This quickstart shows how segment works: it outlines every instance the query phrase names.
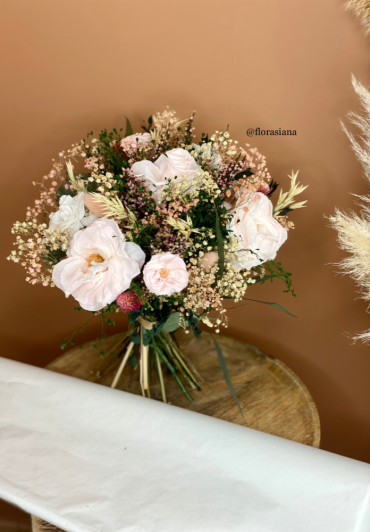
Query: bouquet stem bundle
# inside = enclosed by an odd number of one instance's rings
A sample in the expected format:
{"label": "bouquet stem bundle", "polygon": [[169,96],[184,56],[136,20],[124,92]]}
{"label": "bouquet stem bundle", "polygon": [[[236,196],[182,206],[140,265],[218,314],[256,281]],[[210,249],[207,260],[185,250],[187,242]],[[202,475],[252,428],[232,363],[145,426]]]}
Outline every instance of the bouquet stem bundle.
{"label": "bouquet stem bundle", "polygon": [[135,341],[139,340],[139,347],[140,359],[138,365],[140,374],[139,379],[143,397],[151,397],[150,391],[151,373],[151,369],[154,367],[157,373],[163,402],[167,402],[162,365],[163,364],[176,381],[179,387],[190,402],[193,402],[193,398],[188,391],[187,386],[194,390],[202,391],[199,383],[204,382],[191,362],[187,359],[180,349],[172,333],[162,332],[157,335],[156,339],[151,338],[150,343],[146,344],[144,338],[144,331],[151,331],[158,323],[154,320],[150,321],[140,316],[137,321],[138,326],[130,329],[125,340],[126,345],[122,360],[112,383],[111,387],[116,388],[125,367],[131,356],[135,346]]}

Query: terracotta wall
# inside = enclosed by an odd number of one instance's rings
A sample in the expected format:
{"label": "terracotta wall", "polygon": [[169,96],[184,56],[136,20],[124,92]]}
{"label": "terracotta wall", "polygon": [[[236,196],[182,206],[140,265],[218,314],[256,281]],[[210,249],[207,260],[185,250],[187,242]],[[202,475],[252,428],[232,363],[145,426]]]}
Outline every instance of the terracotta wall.
{"label": "terracotta wall", "polygon": [[[297,321],[271,308],[252,304],[230,314],[231,325],[226,333],[254,344],[287,363],[307,384],[318,406],[322,424],[322,448],[370,462],[370,347],[353,345],[345,334],[359,332],[370,326],[365,303],[357,298],[352,280],[336,275],[333,263],[344,255],[336,247],[334,232],[328,228],[324,215],[333,213],[335,206],[350,207],[354,204],[349,193],[362,194],[369,190],[338,121],[350,110],[358,110],[358,102],[350,85],[352,71],[364,84],[370,85],[370,47],[358,23],[337,0],[204,0],[140,2],[80,0],[28,1],[2,1],[1,64],[1,198],[2,288],[1,321],[2,355],[42,367],[59,354],[59,343],[85,319],[73,311],[74,302],[55,289],[28,286],[22,267],[5,261],[14,237],[10,233],[11,224],[22,217],[37,192],[31,184],[49,170],[51,158],[90,131],[122,126],[127,114],[138,131],[142,119],[168,105],[184,116],[197,109],[197,132],[211,132],[229,125],[232,137],[257,145],[266,156],[272,177],[287,188],[289,171],[300,168],[300,179],[309,185],[307,192],[308,208],[295,214],[296,227],[278,256],[287,270],[294,273],[297,300],[283,293],[280,283],[250,289],[249,297],[278,302],[301,317]],[[249,140],[245,132],[250,127],[296,129],[297,137],[258,137]]]}

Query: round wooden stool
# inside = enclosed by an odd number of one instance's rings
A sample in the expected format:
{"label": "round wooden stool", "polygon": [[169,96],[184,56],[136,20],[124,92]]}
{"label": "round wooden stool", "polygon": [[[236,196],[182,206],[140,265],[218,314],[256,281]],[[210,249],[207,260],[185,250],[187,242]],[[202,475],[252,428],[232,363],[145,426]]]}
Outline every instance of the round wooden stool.
{"label": "round wooden stool", "polygon": [[[217,341],[223,352],[232,382],[244,415],[245,422],[226,385],[219,363],[212,336],[208,333],[204,333],[197,339],[181,330],[176,333],[176,338],[184,354],[192,362],[203,379],[202,391],[190,391],[195,401],[191,403],[185,398],[172,377],[168,377],[165,382],[168,402],[184,408],[242,425],[314,447],[319,447],[320,439],[320,423],[316,406],[306,387],[298,377],[282,362],[262,352],[257,348],[218,334]],[[116,356],[110,356],[111,350],[116,355],[120,349],[119,342],[124,334],[120,334],[108,338],[101,342],[89,342],[81,348],[74,348],[59,357],[46,367],[50,370],[104,385],[110,387],[119,364]],[[141,390],[136,372],[133,376],[129,364],[120,379],[117,388],[136,394],[141,394]],[[33,516],[33,532],[61,532],[56,528]],[[154,377],[150,387],[152,399],[161,400],[160,387]],[[102,350],[107,353],[103,359],[99,354]]]}

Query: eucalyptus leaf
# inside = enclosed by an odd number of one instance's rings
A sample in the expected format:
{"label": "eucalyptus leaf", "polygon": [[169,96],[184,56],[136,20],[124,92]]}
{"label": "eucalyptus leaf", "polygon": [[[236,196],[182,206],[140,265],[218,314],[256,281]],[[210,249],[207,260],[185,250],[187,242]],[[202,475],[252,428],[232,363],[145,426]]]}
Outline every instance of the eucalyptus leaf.
{"label": "eucalyptus leaf", "polygon": [[171,314],[164,324],[162,330],[164,332],[172,332],[176,331],[179,327],[180,316],[179,311],[175,313]]}
{"label": "eucalyptus leaf", "polygon": [[243,298],[243,300],[246,300],[259,303],[268,305],[272,306],[277,309],[287,314],[292,317],[297,318],[299,318],[298,317],[289,312],[280,305],[276,303],[263,301],[246,298]]}

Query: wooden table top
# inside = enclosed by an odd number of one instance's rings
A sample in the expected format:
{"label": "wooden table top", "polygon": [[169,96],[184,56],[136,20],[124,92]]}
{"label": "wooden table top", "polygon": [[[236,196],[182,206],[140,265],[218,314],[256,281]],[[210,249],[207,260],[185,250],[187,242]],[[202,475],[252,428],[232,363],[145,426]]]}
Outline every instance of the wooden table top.
{"label": "wooden table top", "polygon": [[[202,386],[202,391],[190,391],[195,401],[191,404],[184,396],[171,376],[165,376],[166,390],[168,401],[174,405],[242,425],[291,440],[315,447],[319,447],[320,439],[320,422],[316,406],[309,392],[304,384],[284,363],[264,353],[255,347],[218,334],[217,341],[223,352],[232,382],[244,415],[245,422],[227,387],[219,364],[212,337],[209,333],[204,333],[197,339],[181,330],[176,333],[176,339],[186,357],[192,361],[205,382]],[[76,347],[63,354],[46,367],[50,370],[104,385],[110,387],[120,362],[117,358],[123,333],[108,338],[102,342],[88,342],[82,348]],[[142,394],[137,373],[133,376],[129,364],[119,380],[117,388],[136,394]],[[64,532],[33,516],[32,520],[34,532]],[[154,378],[150,386],[152,399],[161,400],[159,383]],[[103,359],[99,354],[102,350],[107,353]],[[113,348],[114,357],[109,354]]]}

